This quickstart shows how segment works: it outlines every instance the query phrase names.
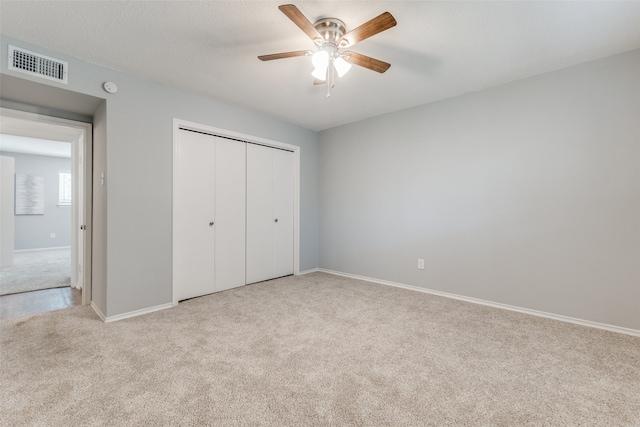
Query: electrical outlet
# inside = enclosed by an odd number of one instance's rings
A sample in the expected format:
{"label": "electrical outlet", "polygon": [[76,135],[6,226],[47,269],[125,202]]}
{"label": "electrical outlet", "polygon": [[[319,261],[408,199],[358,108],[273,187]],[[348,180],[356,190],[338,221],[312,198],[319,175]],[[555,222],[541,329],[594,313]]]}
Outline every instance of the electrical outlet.
{"label": "electrical outlet", "polygon": [[52,238],[52,239],[56,237],[56,234],[54,233],[50,233],[50,238]]}
{"label": "electrical outlet", "polygon": [[424,270],[425,266],[424,268],[424,259],[418,259],[418,269]]}

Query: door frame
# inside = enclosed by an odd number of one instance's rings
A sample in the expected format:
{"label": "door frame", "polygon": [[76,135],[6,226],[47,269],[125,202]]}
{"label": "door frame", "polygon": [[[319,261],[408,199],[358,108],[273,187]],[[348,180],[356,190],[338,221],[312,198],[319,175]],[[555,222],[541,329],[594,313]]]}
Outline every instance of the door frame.
{"label": "door frame", "polygon": [[176,218],[176,208],[174,202],[174,196],[176,192],[176,185],[178,178],[177,158],[178,156],[178,142],[180,129],[183,129],[246,142],[274,148],[282,149],[293,152],[294,156],[294,169],[293,183],[294,191],[293,246],[293,251],[294,275],[299,275],[299,257],[300,205],[300,153],[301,147],[294,145],[215,127],[202,124],[174,118],[173,121],[173,149],[172,196],[172,300],[174,307],[178,304],[176,288],[176,258],[175,249],[173,243],[175,239],[175,231],[174,222]]}
{"label": "door frame", "polygon": [[[92,123],[88,123],[1,107],[0,116],[6,117],[48,125],[72,128],[79,131],[79,136],[71,142],[72,150],[71,160],[72,168],[72,183],[74,190],[74,196],[72,200],[71,230],[72,250],[71,274],[73,286],[79,281],[82,285],[82,305],[91,304],[91,258],[92,220]],[[83,248],[82,255],[76,252],[81,243]],[[80,228],[82,224],[86,228],[81,232]],[[34,137],[26,133],[22,136]],[[78,265],[82,266],[79,273]]]}

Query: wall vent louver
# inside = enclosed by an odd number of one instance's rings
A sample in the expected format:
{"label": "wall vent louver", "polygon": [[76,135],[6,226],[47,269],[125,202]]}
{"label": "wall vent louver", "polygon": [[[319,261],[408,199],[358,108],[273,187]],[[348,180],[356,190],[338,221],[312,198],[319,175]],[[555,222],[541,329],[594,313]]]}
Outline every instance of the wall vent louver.
{"label": "wall vent louver", "polygon": [[36,53],[17,47],[9,45],[9,54],[8,69],[63,83],[67,85],[67,75],[68,63],[60,60]]}

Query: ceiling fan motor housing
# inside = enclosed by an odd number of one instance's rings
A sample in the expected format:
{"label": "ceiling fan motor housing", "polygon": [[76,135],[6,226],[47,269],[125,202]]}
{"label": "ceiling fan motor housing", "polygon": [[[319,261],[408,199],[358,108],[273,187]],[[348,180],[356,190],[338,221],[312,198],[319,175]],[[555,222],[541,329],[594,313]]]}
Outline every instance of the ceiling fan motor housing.
{"label": "ceiling fan motor housing", "polygon": [[324,18],[317,21],[313,24],[316,29],[322,36],[324,40],[314,40],[319,46],[328,43],[332,44],[336,47],[338,47],[338,42],[342,36],[346,33],[346,29],[345,25],[341,20],[334,18]]}

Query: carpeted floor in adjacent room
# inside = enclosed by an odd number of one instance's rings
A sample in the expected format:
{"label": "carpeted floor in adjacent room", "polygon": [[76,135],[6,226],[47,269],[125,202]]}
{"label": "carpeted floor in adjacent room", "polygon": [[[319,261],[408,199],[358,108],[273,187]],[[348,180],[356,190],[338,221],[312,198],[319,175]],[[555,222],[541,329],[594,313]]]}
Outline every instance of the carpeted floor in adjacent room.
{"label": "carpeted floor in adjacent room", "polygon": [[0,295],[5,295],[47,289],[70,286],[71,259],[71,248],[52,248],[54,249],[15,252],[13,265],[0,269]]}
{"label": "carpeted floor in adjacent room", "polygon": [[397,426],[449,425],[462,426],[482,425],[511,426],[529,425],[638,426],[640,418],[640,338],[322,273],[316,273],[265,282],[183,302],[178,307],[104,325],[88,306],[0,322],[2,341],[0,367],[0,425],[7,426],[111,425],[116,426],[191,425],[259,425],[263,426],[338,425]]}

